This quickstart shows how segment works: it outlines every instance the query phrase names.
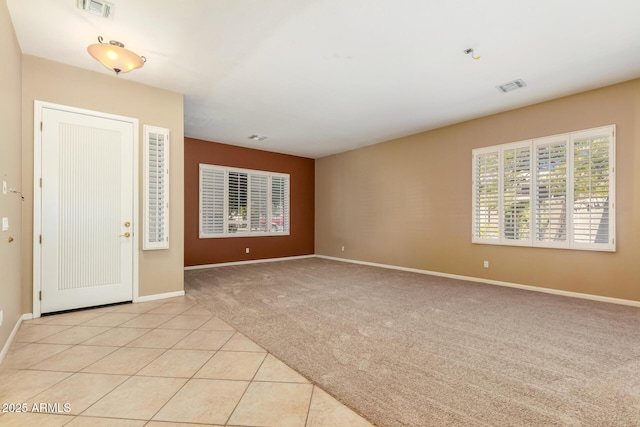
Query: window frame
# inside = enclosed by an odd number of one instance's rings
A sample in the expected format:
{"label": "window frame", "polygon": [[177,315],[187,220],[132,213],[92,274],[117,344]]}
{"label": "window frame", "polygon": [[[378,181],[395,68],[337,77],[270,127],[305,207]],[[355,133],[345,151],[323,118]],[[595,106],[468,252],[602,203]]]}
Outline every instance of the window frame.
{"label": "window frame", "polygon": [[[518,246],[616,252],[616,189],[615,185],[616,135],[616,125],[610,125],[595,128],[521,141],[472,149],[472,243],[513,246]],[[601,136],[608,136],[608,163],[607,182],[608,188],[606,205],[602,207],[603,211],[601,215],[607,214],[608,242],[579,242],[581,236],[574,227],[578,214],[575,209],[575,182],[577,173],[574,169],[574,162],[576,155],[576,142],[584,139],[595,138]],[[538,154],[538,148],[557,141],[565,144],[564,152],[565,162],[559,164],[566,168],[564,190],[564,198],[558,198],[565,203],[564,216],[559,216],[564,223],[564,240],[540,240],[539,215],[538,201],[540,196],[539,175],[540,169]],[[528,218],[529,238],[515,239],[507,238],[505,231],[505,152],[523,147],[529,147],[528,197],[519,199],[529,202]],[[497,201],[498,232],[483,236],[491,227],[486,226],[486,218],[491,218],[493,210],[489,211],[480,203],[494,200],[479,188],[481,167],[481,156],[495,156],[496,152],[498,156],[498,188]],[[494,176],[484,174],[485,180]],[[593,227],[587,229],[593,236]],[[593,169],[589,169],[590,177]],[[494,182],[483,181],[492,184]]]}
{"label": "window frame", "polygon": [[[291,229],[291,220],[290,197],[291,187],[290,174],[276,172],[264,171],[199,163],[199,239],[210,238],[257,237],[289,236]],[[211,197],[222,197],[222,232],[210,232],[204,228],[203,203],[207,202],[213,205],[220,206],[220,200],[206,200],[206,196],[203,190],[203,170],[218,174],[223,173],[223,192],[219,191]],[[233,222],[229,217],[229,173],[235,173],[246,174],[246,220],[242,219],[242,223],[246,223],[248,231],[240,232],[229,232],[229,224]],[[263,180],[266,176],[266,207],[265,230],[252,230],[255,221],[252,215],[252,194],[255,188],[251,186],[252,180]],[[284,179],[285,190],[281,192],[284,202],[281,224],[282,230],[273,231],[274,218],[273,199],[274,195],[273,182],[274,178]]]}

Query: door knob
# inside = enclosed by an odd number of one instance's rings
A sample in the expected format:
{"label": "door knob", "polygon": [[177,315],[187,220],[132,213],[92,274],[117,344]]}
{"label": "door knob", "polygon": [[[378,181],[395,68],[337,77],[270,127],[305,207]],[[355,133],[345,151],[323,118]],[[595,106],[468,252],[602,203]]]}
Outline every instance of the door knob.
{"label": "door knob", "polygon": [[124,237],[128,238],[132,235],[129,232],[125,232],[124,234],[119,237]]}

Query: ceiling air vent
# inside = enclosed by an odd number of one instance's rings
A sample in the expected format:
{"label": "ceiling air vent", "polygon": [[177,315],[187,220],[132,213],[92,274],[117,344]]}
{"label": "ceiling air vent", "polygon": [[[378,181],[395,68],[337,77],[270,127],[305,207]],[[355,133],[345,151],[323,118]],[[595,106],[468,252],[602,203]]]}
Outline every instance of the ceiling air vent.
{"label": "ceiling air vent", "polygon": [[522,79],[519,79],[497,86],[497,88],[500,92],[505,93],[516,90],[522,88],[526,86],[526,84]]}
{"label": "ceiling air vent", "polygon": [[110,18],[113,12],[113,4],[105,1],[99,0],[78,0],[78,8],[82,9],[95,16],[106,18]]}
{"label": "ceiling air vent", "polygon": [[262,135],[254,134],[248,137],[248,139],[250,139],[254,141],[262,141],[266,139],[267,139],[267,137]]}

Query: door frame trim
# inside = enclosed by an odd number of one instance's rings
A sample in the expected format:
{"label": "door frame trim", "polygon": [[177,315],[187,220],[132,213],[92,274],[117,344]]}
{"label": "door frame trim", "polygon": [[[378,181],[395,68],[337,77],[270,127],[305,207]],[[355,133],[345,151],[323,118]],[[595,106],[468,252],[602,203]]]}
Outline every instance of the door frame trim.
{"label": "door frame trim", "polygon": [[39,237],[41,233],[42,205],[42,199],[41,188],[39,184],[42,168],[42,134],[40,130],[40,123],[42,119],[42,112],[44,108],[52,109],[72,113],[83,114],[101,118],[116,120],[131,123],[133,127],[133,216],[134,220],[132,229],[133,235],[133,279],[133,302],[138,302],[139,298],[139,168],[139,119],[47,102],[34,100],[34,116],[33,129],[34,133],[33,178],[33,296],[33,318],[41,317],[41,306],[39,295],[41,288],[41,248]]}

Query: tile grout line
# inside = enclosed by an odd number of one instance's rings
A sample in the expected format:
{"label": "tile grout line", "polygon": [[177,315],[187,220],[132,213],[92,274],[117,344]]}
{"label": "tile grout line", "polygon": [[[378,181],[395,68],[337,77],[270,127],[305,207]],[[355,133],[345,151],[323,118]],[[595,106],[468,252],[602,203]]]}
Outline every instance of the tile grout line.
{"label": "tile grout line", "polygon": [[311,408],[311,404],[313,400],[314,395],[317,387],[316,385],[312,383],[312,388],[309,400],[309,402],[306,416],[304,426],[307,427],[307,425],[309,421],[309,417]]}
{"label": "tile grout line", "polygon": [[75,374],[73,373],[57,371],[46,371],[49,372],[55,372],[65,374],[69,374],[67,375],[45,389],[32,395],[28,398],[24,399],[25,403],[33,399],[38,396],[38,395],[47,391],[59,384],[73,375]]}
{"label": "tile grout line", "polygon": [[[263,365],[265,361],[270,353],[267,352],[265,356],[256,370],[251,379],[248,383],[247,386],[242,394],[234,406],[234,407],[224,424],[226,426],[227,426],[231,418],[237,409],[240,403],[246,394],[249,388],[254,381],[255,378],[257,374]],[[234,333],[234,335],[232,337],[236,335]],[[237,330],[236,333],[238,333]]]}
{"label": "tile grout line", "polygon": [[[50,414],[70,416],[70,421],[63,423],[65,425],[79,418],[97,418],[106,420],[110,419],[140,421],[146,425],[154,421],[154,417],[158,415],[177,394],[181,392],[191,380],[223,380],[214,378],[196,378],[196,374],[219,353],[234,352],[265,354],[249,381],[245,380],[235,379],[224,381],[241,382],[246,383],[246,387],[231,411],[224,424],[228,426],[230,421],[252,384],[266,383],[299,385],[304,383],[293,381],[257,380],[257,375],[264,366],[269,356],[284,364],[283,362],[268,351],[262,351],[223,349],[238,334],[257,346],[254,341],[234,328],[228,329],[200,329],[206,324],[215,318],[222,320],[213,313],[205,315],[211,318],[195,328],[162,328],[162,326],[179,316],[205,316],[197,313],[184,314],[188,311],[201,306],[196,304],[179,313],[127,313],[135,316],[117,325],[87,325],[86,323],[117,312],[112,310],[99,316],[74,325],[50,325],[54,326],[68,326],[58,333],[77,327],[101,327],[106,329],[98,334],[74,344],[57,344],[68,347],[62,351],[33,364],[26,368],[14,369],[14,371],[56,372],[68,375],[49,387],[35,394],[30,400],[78,374],[94,374],[126,377],[123,381],[103,393],[80,413],[75,415],[63,414]],[[148,418],[124,418],[102,415],[90,416],[86,414],[90,409],[110,395],[119,387],[135,377],[146,378],[182,379],[186,381],[160,406],[157,411]],[[212,351],[211,355],[189,376],[140,375],[140,372],[168,353],[170,350],[183,351]],[[131,374],[81,372],[82,370],[108,357],[122,348],[145,348],[161,350],[158,355]],[[79,346],[88,347],[111,347],[115,349],[78,370],[66,372],[35,369],[31,368],[48,360],[61,353]],[[208,332],[232,333],[229,337],[223,340],[216,350],[181,348],[175,348],[180,343],[197,331]],[[168,347],[127,347],[130,343],[151,333],[158,330],[169,331],[189,331],[186,336]],[[144,334],[121,345],[97,345],[85,344],[86,342],[107,332],[117,330],[122,328],[147,330]],[[126,323],[139,317],[145,314],[172,314],[167,320],[152,328],[122,326]],[[310,406],[318,387],[306,378],[302,377],[312,386],[306,407],[306,412],[303,426],[308,425],[310,414]],[[31,342],[24,345],[42,344],[57,345],[54,343],[43,343]],[[151,310],[152,311],[170,302],[166,301]],[[297,371],[285,364],[286,367],[299,374]],[[30,327],[41,326],[40,324],[35,324]]]}
{"label": "tile grout line", "polygon": [[[157,416],[176,395],[192,380],[201,378],[195,378],[195,376],[220,350],[215,350],[211,356],[202,364],[202,366],[193,373],[191,377],[187,378],[184,384],[159,408],[151,417],[148,422],[153,421],[153,418]],[[173,349],[177,343],[169,349]],[[192,333],[194,332],[200,329],[195,329]],[[225,343],[231,339],[231,336]],[[222,348],[223,344],[220,348]],[[235,336],[235,331],[234,334]],[[180,342],[183,340],[179,341]]]}
{"label": "tile grout line", "polygon": [[[169,349],[164,349],[165,351],[161,353],[155,358],[142,367],[134,373],[130,375],[123,374],[129,376],[124,381],[116,386],[108,392],[94,402],[78,415],[79,416],[87,412],[91,408],[109,395],[116,389],[131,380],[136,374],[138,372],[143,369],[158,358],[165,353]],[[119,349],[126,348],[121,345]],[[111,417],[109,418],[114,418],[121,419],[123,418]],[[122,374],[111,374],[114,375],[124,375]],[[114,354],[117,350],[109,354]],[[137,420],[142,420],[144,419],[134,419]],[[144,420],[147,422],[151,420]]]}
{"label": "tile grout line", "polygon": [[[101,346],[104,347],[115,347],[116,349],[94,361],[85,366],[78,371],[59,371],[47,369],[40,369],[34,368],[37,364],[43,363],[50,359],[74,348],[82,345],[77,344],[70,347],[70,348],[66,349],[59,353],[57,353],[25,369],[25,370],[36,371],[41,371],[49,372],[53,371],[56,372],[71,372],[75,375],[77,373],[83,373],[81,369],[85,369],[90,366],[108,356],[112,354],[118,350],[118,346]],[[92,347],[90,346],[82,346],[85,347]]]}
{"label": "tile grout line", "polygon": [[[168,351],[168,349],[164,347],[163,352],[159,353],[157,357],[150,361],[134,373],[130,375],[129,374],[127,379],[126,379],[121,383],[116,386],[108,392],[103,395],[98,399],[86,408],[83,412],[77,415],[79,416],[87,412],[87,411],[109,395],[116,389],[122,385],[129,381],[139,372],[147,366],[152,363]],[[120,348],[109,354],[112,354],[123,348],[134,348],[132,347],[125,347],[128,343],[118,347]],[[150,333],[152,331],[157,329],[157,327],[151,329],[146,333],[141,336],[141,337],[146,335]],[[144,420],[146,425],[156,414],[153,414],[151,418],[148,420]],[[167,320],[167,323],[171,319],[176,316],[174,316]],[[143,314],[147,314],[145,313],[139,313],[140,317]],[[117,327],[110,328],[113,329],[117,328],[120,326],[115,326]],[[138,317],[139,316],[135,316],[132,320]],[[129,343],[134,341],[135,339],[129,342]],[[122,324],[127,323],[126,321]],[[93,363],[90,365],[89,366],[93,365]],[[119,375],[117,374],[112,374],[115,375]],[[166,322],[162,323],[162,324],[166,323]],[[158,305],[161,306],[162,304]],[[122,418],[117,418],[120,419]]]}
{"label": "tile grout line", "polygon": [[[39,338],[38,340],[34,341],[18,341],[17,338],[19,338],[16,335],[16,338],[15,342],[18,343],[23,343],[32,344],[37,343],[42,339],[44,339],[52,336],[56,334],[72,328],[74,326],[64,325],[56,325],[38,324],[34,324],[34,325],[26,329],[30,329],[37,326],[46,326],[44,325],[51,326],[66,326],[68,327],[60,331],[54,332],[48,335]],[[17,335],[19,335],[19,331]]]}
{"label": "tile grout line", "polygon": [[[194,377],[202,368],[207,363],[217,354],[219,350],[215,350],[211,356],[191,375],[191,377],[187,378],[184,384],[174,392],[155,413],[150,418],[145,425],[152,421],[166,406],[176,396],[191,380],[195,379]],[[174,344],[173,346],[166,350],[164,354],[170,349],[174,349],[177,344],[185,339],[198,329],[195,329],[189,334],[181,340]],[[202,324],[205,325],[208,321]],[[216,316],[211,315],[212,318]],[[231,339],[231,336],[225,343],[230,339]],[[220,348],[222,348],[223,344]]]}
{"label": "tile grout line", "polygon": [[[110,390],[97,399],[80,413],[75,416],[78,417],[87,412],[91,408],[103,399],[109,395],[116,389],[131,379],[135,374],[127,376],[129,377],[127,378],[119,384],[115,386]],[[126,343],[125,345],[120,346],[115,350],[102,358],[84,367],[83,370],[101,360],[123,348],[125,348]],[[110,330],[118,328],[120,326],[115,326],[102,333],[105,333]],[[163,352],[150,362],[151,363],[163,354]],[[145,313],[139,313],[139,315],[131,319],[132,320],[140,316]],[[111,373],[111,375],[123,375],[121,374]],[[85,373],[80,371],[79,371],[76,373]],[[152,329],[146,333],[149,333]],[[84,341],[88,341],[90,338]],[[91,372],[87,374],[92,374]],[[103,372],[99,374],[104,374]]]}
{"label": "tile grout line", "polygon": [[[88,338],[85,340],[75,344],[71,344],[71,346],[63,351],[50,356],[47,358],[33,364],[26,368],[25,370],[42,371],[49,371],[51,370],[35,369],[30,369],[37,365],[46,361],[58,355],[74,348],[80,346],[85,342],[90,340],[95,337],[116,328],[117,327],[108,327],[108,329],[98,334]],[[74,376],[77,373],[81,373],[83,369],[85,369],[112,354],[117,351],[120,347],[92,362],[85,366],[79,371],[72,371]],[[101,346],[104,347],[119,347],[117,346]],[[82,323],[76,326],[84,325]],[[72,325],[69,329],[74,327]],[[67,328],[63,331],[69,330]],[[65,370],[61,372],[66,372]]]}

